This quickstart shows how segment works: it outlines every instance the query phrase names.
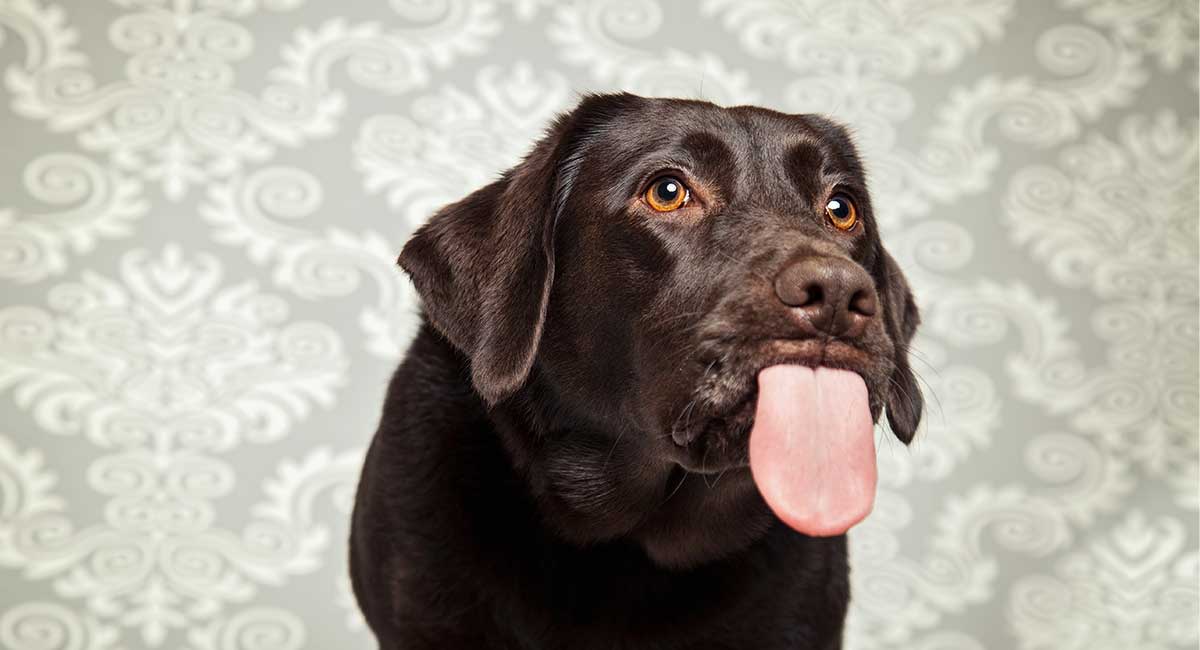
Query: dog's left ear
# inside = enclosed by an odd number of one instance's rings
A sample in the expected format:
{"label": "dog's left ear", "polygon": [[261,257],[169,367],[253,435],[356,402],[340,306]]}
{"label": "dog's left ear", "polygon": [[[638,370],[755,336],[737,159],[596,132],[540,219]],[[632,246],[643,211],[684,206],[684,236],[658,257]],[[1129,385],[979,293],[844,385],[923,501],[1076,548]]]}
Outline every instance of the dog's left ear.
{"label": "dog's left ear", "polygon": [[539,345],[555,271],[554,239],[557,217],[571,191],[589,137],[641,98],[627,94],[586,96],[575,110],[559,117],[524,160],[498,180],[436,213],[404,246],[398,262],[413,280],[430,324],[470,359],[473,385],[479,394],[491,405],[513,394],[528,378]]}
{"label": "dog's left ear", "polygon": [[921,419],[923,408],[923,397],[909,362],[909,346],[920,320],[918,310],[907,282],[897,263],[886,251],[882,251],[880,266],[886,323],[894,345],[894,368],[891,379],[889,394],[885,402],[889,425],[897,437],[907,445],[913,438]]}

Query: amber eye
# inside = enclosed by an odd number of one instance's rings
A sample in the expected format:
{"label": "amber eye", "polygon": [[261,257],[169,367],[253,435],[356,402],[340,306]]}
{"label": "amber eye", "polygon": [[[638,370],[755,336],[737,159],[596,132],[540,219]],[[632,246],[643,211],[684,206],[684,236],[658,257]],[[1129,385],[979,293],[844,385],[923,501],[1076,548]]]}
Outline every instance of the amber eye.
{"label": "amber eye", "polygon": [[676,178],[668,176],[664,176],[653,181],[647,189],[644,197],[647,203],[655,210],[659,212],[667,212],[679,209],[689,200],[689,192],[686,186]]}
{"label": "amber eye", "polygon": [[828,200],[825,209],[826,215],[832,224],[840,230],[847,231],[853,228],[856,224],[858,220],[858,216],[856,208],[852,201],[844,194],[836,194]]}

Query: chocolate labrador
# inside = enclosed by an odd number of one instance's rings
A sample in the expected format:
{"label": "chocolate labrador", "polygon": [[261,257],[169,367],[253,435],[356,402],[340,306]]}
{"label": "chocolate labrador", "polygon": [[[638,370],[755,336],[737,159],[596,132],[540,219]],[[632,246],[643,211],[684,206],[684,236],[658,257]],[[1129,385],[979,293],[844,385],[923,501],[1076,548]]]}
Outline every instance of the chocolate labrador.
{"label": "chocolate labrador", "polygon": [[873,425],[885,409],[894,434],[907,443],[918,425],[923,403],[906,355],[919,316],[902,273],[881,243],[859,159],[845,129],[820,116],[618,94],[586,96],[575,110],[558,118],[524,161],[487,186],[436,213],[409,241],[398,258],[423,300],[423,325],[393,378],[359,486],[351,533],[351,570],[356,597],[382,649],[726,649],[839,648],[849,595],[845,531],[870,512],[876,482]]}

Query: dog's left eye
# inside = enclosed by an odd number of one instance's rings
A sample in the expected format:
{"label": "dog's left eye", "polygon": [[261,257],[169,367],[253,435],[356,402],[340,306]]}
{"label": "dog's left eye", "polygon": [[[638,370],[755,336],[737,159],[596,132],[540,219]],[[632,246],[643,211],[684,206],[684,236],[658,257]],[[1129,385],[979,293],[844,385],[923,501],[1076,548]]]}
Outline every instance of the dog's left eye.
{"label": "dog's left eye", "polygon": [[853,228],[856,224],[858,220],[857,210],[853,202],[845,194],[836,194],[829,199],[825,208],[826,216],[834,226],[840,230],[847,231]]}
{"label": "dog's left eye", "polygon": [[686,204],[690,197],[688,188],[677,178],[669,176],[665,176],[654,180],[646,190],[644,197],[649,206],[659,212],[667,212],[676,210]]}

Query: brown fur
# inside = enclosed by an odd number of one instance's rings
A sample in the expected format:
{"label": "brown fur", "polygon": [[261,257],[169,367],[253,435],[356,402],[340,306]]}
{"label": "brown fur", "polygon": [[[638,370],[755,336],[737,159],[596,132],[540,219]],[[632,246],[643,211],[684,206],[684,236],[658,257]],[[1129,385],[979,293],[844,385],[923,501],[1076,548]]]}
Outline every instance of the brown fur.
{"label": "brown fur", "polygon": [[[894,432],[907,443],[919,422],[922,402],[906,356],[918,315],[903,276],[880,242],[858,156],[844,129],[823,118],[744,107],[725,109],[702,102],[601,94],[558,119],[527,159],[495,182],[437,213],[407,244],[399,260],[423,298],[426,322],[394,377],[358,492],[351,545],[354,592],[382,648],[838,648],[848,596],[845,538],[809,538],[784,527],[758,496],[746,464],[758,369],[780,362],[848,368],[864,377],[876,419],[885,409]],[[809,282],[814,276],[833,290],[855,291],[871,309],[849,314],[784,303],[807,295],[776,282]],[[676,213],[655,214],[639,199],[648,182],[667,170],[692,187],[694,201]],[[852,232],[837,231],[824,216],[824,204],[835,190],[855,199],[862,224]]]}

